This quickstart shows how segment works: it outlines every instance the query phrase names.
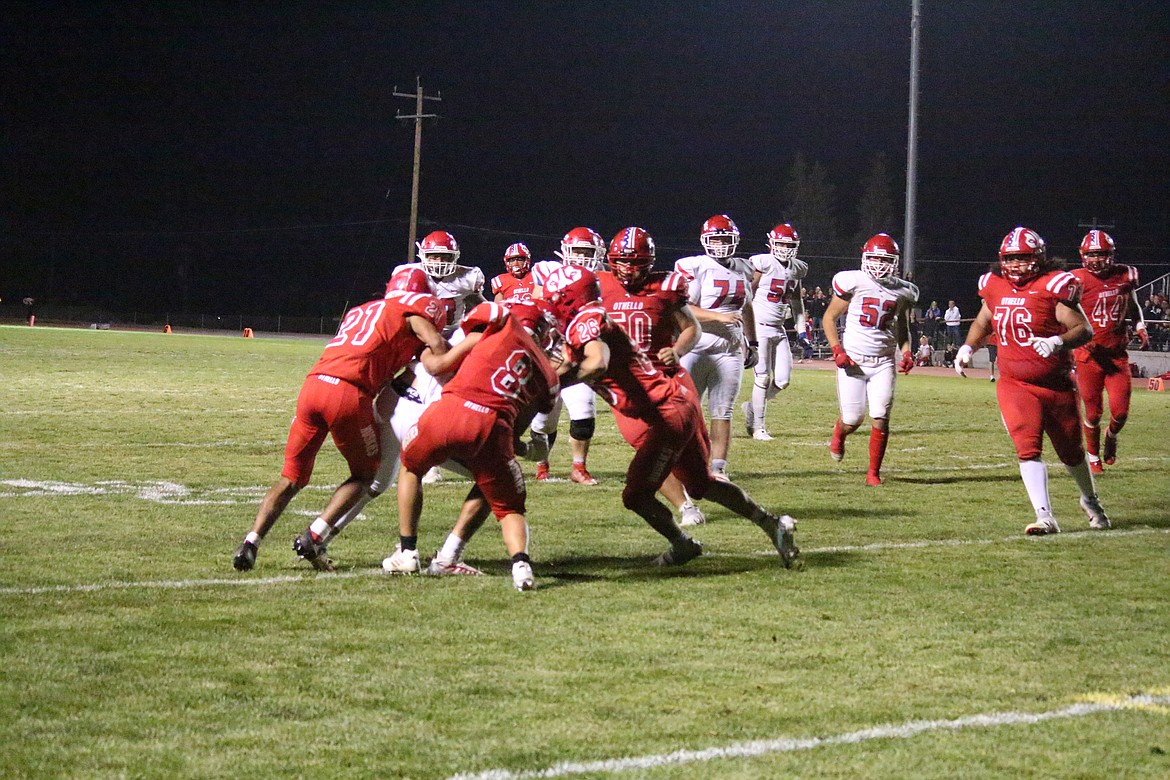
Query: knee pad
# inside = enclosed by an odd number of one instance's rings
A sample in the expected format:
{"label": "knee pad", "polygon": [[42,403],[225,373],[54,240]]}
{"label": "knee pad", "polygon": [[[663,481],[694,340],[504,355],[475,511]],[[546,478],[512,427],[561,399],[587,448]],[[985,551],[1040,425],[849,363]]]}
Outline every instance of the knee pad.
{"label": "knee pad", "polygon": [[569,431],[571,438],[580,441],[588,441],[593,437],[595,430],[595,418],[585,418],[580,420],[570,420]]}

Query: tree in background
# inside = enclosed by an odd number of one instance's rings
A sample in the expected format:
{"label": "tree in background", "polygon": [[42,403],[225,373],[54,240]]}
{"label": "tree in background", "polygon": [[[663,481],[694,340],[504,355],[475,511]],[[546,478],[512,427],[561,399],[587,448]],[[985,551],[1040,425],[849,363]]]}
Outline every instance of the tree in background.
{"label": "tree in background", "polygon": [[872,157],[865,176],[860,185],[861,196],[857,206],[857,229],[853,236],[853,242],[859,246],[879,231],[894,235],[899,233],[900,224],[894,224],[896,219],[889,162],[886,153],[880,150]]}

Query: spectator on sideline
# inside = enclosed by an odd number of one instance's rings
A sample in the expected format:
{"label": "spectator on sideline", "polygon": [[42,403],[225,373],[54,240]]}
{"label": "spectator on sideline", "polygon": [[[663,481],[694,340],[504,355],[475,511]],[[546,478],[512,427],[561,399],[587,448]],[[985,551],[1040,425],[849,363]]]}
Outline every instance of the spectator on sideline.
{"label": "spectator on sideline", "polygon": [[962,335],[960,330],[961,320],[961,313],[958,306],[954,300],[948,300],[948,307],[943,316],[946,327],[946,340],[949,345],[953,344],[957,346],[962,340]]}
{"label": "spectator on sideline", "polygon": [[942,318],[942,311],[936,300],[932,300],[930,304],[926,309],[923,316],[924,326],[924,333],[933,344],[937,336],[939,324]]}
{"label": "spectator on sideline", "polygon": [[932,365],[933,352],[933,348],[930,344],[928,339],[925,335],[919,336],[919,346],[915,356],[915,365],[920,367]]}

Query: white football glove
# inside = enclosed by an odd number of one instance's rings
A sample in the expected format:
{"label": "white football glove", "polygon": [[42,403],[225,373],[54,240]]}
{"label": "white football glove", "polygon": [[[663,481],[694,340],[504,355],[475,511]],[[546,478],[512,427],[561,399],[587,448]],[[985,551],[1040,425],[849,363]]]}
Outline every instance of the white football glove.
{"label": "white football glove", "polygon": [[966,377],[965,368],[970,365],[973,350],[968,344],[963,344],[957,351],[954,363],[954,367],[959,376]]}
{"label": "white football glove", "polygon": [[1048,337],[1031,337],[1028,342],[1041,357],[1046,358],[1053,354],[1064,344],[1063,339],[1059,336],[1052,336]]}

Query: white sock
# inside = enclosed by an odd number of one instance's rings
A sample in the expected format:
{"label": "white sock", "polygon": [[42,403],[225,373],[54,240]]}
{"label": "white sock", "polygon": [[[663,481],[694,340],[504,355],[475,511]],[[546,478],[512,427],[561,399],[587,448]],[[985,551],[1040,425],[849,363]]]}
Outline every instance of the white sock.
{"label": "white sock", "polygon": [[754,430],[762,429],[766,415],[767,401],[767,388],[759,387],[753,385],[751,401],[754,418]]}
{"label": "white sock", "polygon": [[1086,459],[1076,466],[1068,466],[1066,463],[1066,468],[1075,481],[1081,494],[1081,498],[1096,498],[1095,484],[1093,476]]}
{"label": "white sock", "polygon": [[1051,515],[1050,502],[1048,490],[1048,474],[1046,466],[1043,461],[1038,458],[1019,462],[1019,468],[1027,493],[1037,516],[1046,515]]}
{"label": "white sock", "polygon": [[317,517],[309,526],[309,531],[322,543],[328,542],[333,530],[321,517]]}
{"label": "white sock", "polygon": [[458,560],[465,546],[465,541],[456,535],[452,533],[448,535],[436,557],[443,563],[449,564]]}
{"label": "white sock", "polygon": [[257,532],[252,531],[247,534],[245,538],[245,542],[248,542],[255,546],[259,546],[261,540],[261,536]]}

